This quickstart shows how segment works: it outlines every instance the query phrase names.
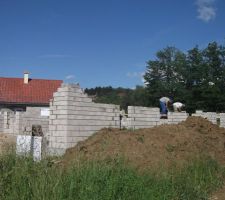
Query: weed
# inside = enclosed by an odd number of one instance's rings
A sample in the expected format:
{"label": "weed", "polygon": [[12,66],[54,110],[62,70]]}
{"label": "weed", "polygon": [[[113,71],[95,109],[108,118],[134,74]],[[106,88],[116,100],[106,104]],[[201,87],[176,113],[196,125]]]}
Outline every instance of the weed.
{"label": "weed", "polygon": [[166,146],[166,150],[169,152],[173,152],[175,150],[175,146],[170,144],[167,144]]}
{"label": "weed", "polygon": [[137,139],[138,142],[143,143],[144,143],[144,136],[138,136]]}

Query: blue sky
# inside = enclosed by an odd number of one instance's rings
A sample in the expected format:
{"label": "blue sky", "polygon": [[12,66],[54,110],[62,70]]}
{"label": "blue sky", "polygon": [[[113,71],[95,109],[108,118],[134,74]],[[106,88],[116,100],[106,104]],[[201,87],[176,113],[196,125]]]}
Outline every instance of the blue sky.
{"label": "blue sky", "polygon": [[82,88],[100,86],[127,87],[131,88],[143,84],[141,76],[146,68],[146,61],[154,58],[157,51],[168,46],[174,46],[184,51],[192,48],[197,44],[201,48],[205,47],[209,42],[216,41],[221,44],[225,43],[225,0],[63,0],[0,0],[0,77],[22,77],[25,70],[31,73],[31,78],[55,79],[63,80],[66,82],[79,82]]}

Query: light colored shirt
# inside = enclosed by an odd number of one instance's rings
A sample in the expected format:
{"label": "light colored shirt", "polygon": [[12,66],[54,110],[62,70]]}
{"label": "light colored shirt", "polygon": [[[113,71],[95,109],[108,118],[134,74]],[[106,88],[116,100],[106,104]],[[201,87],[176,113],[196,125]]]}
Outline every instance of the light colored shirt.
{"label": "light colored shirt", "polygon": [[167,104],[170,100],[168,97],[162,97],[162,99],[161,97],[159,101]]}
{"label": "light colored shirt", "polygon": [[173,106],[178,107],[176,108],[180,108],[184,105],[183,104],[179,102],[175,102],[174,104],[173,102]]}
{"label": "light colored shirt", "polygon": [[174,111],[178,111],[177,110],[182,108],[182,107],[185,105],[179,102],[176,102],[174,103],[173,104]]}

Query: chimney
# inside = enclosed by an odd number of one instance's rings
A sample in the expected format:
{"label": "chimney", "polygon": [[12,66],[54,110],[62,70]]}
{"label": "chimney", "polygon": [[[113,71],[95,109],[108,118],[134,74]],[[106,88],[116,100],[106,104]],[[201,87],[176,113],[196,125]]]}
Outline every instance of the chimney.
{"label": "chimney", "polygon": [[24,84],[28,84],[29,80],[29,72],[25,71],[24,74]]}

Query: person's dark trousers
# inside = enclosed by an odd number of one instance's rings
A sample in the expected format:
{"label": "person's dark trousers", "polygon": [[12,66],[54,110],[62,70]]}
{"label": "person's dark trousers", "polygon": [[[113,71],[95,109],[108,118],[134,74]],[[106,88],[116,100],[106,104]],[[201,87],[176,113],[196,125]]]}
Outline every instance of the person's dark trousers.
{"label": "person's dark trousers", "polygon": [[167,108],[165,103],[160,101],[160,114],[167,114],[168,112]]}

